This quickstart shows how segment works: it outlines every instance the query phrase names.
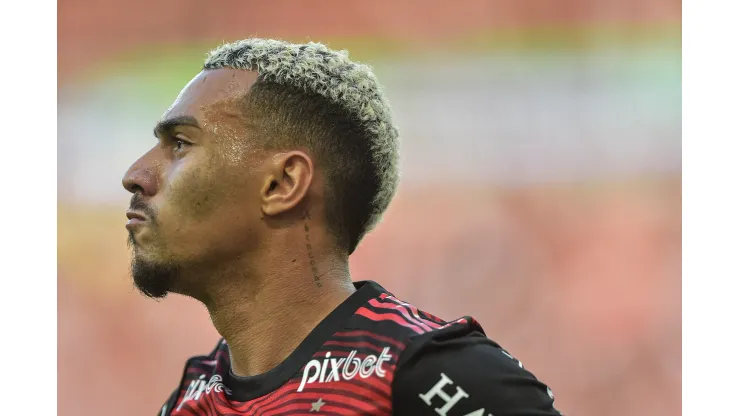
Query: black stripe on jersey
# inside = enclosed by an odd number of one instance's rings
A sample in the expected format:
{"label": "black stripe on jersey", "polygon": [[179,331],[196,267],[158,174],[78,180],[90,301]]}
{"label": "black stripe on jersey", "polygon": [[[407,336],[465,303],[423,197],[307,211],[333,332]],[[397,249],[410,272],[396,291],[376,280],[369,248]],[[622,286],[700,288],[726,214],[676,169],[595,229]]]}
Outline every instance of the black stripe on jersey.
{"label": "black stripe on jersey", "polygon": [[195,357],[191,358],[186,361],[178,387],[174,390],[167,403],[168,410],[167,411],[166,416],[170,415],[178,403],[180,397],[184,395],[185,387],[183,386],[187,377],[190,367],[193,363],[200,358],[203,358],[203,356],[199,357]]}
{"label": "black stripe on jersey", "polygon": [[[256,399],[254,403],[245,403],[246,406],[238,410],[243,414],[250,414],[253,412],[257,412],[261,413],[271,409],[281,400],[292,395],[301,394],[292,389],[288,389],[272,396]],[[367,397],[362,395],[361,392],[357,392],[340,388],[338,386],[324,387],[318,386],[307,387],[302,391],[307,393],[322,394],[320,393],[341,395],[349,397],[362,401],[367,401]],[[360,380],[349,380],[342,383],[349,383],[372,392],[385,399],[390,403],[391,397],[388,393],[384,392],[376,387],[363,382]],[[288,401],[303,400],[308,400],[315,403],[316,399],[309,399],[299,398]],[[353,407],[352,407],[353,410],[359,410]]]}
{"label": "black stripe on jersey", "polygon": [[210,395],[206,395],[205,390],[202,394],[207,396],[202,399],[203,400],[198,400],[198,408],[201,408],[205,410],[205,414],[210,415],[217,415],[221,416],[222,415],[217,408],[215,403],[214,396]]}
{"label": "black stripe on jersey", "polygon": [[169,416],[177,402],[177,400],[180,394],[180,390],[178,386],[178,388],[172,392],[167,401],[163,406],[162,410],[158,416]]}
{"label": "black stripe on jersey", "polygon": [[[282,416],[285,415],[294,415],[298,414],[305,415],[307,410],[299,409],[295,409],[293,410],[285,411],[279,414]],[[315,414],[323,416],[325,415],[336,416],[347,416],[343,413],[331,412],[322,410],[318,413]],[[354,415],[361,416],[378,416],[378,413],[368,412],[358,412]]]}
{"label": "black stripe on jersey", "polygon": [[[303,409],[293,409],[295,410],[284,411],[280,413],[281,416],[284,415],[290,415],[301,414],[305,415],[307,411]],[[319,413],[316,414],[318,415],[339,416],[345,416],[345,415],[341,413],[324,411],[323,410]],[[373,415],[370,413],[361,413],[359,414],[371,416]]]}
{"label": "black stripe on jersey", "polygon": [[[429,331],[418,320],[412,319],[407,318],[403,313],[396,309],[379,308],[374,306],[370,304],[365,304],[364,308],[374,313],[379,314],[391,314],[395,315],[410,325],[419,329],[425,332]],[[391,302],[387,301],[383,301],[379,299],[379,302],[388,304],[403,308],[407,312],[409,316],[413,317],[413,314],[405,307],[396,303]],[[388,322],[393,323],[396,327],[400,324],[389,321],[384,320],[382,321],[373,321],[377,324],[380,324],[384,322]],[[424,321],[420,321],[426,324],[428,323]]]}
{"label": "black stripe on jersey", "polygon": [[[188,400],[182,404],[182,409],[194,412],[193,415],[221,415],[216,407],[216,403],[215,402],[216,396],[205,396],[207,394],[204,390],[201,394],[202,400]],[[183,386],[179,395],[181,400],[185,400],[185,396],[187,393],[189,387]],[[198,378],[189,381],[194,381]],[[197,408],[197,412],[194,408],[193,407]],[[207,398],[210,397],[212,401]]]}
{"label": "black stripe on jersey", "polygon": [[364,340],[371,341],[379,346],[389,346],[398,349],[404,349],[405,344],[402,342],[389,336],[379,334],[366,330],[356,329],[358,330],[349,330],[335,333],[333,337],[340,337],[344,340],[354,341],[357,340]]}
{"label": "black stripe on jersey", "polygon": [[[217,395],[213,396],[213,401],[214,415],[223,416],[243,416],[244,414],[233,406],[227,399],[225,399]],[[227,413],[223,413],[223,409],[227,409],[232,412]],[[218,403],[215,402],[218,401]]]}
{"label": "black stripe on jersey", "polygon": [[[338,333],[332,338],[326,342],[357,343],[366,343],[371,345],[378,351],[382,351],[386,347],[390,347],[391,352],[402,348],[403,344],[399,342],[392,342],[395,341],[388,337],[383,337],[383,339],[366,335],[356,336],[358,335],[345,335]],[[333,345],[332,343],[327,345]],[[359,348],[365,348],[364,346]]]}
{"label": "black stripe on jersey", "polygon": [[[422,312],[414,306],[395,298],[378,298],[379,303],[391,305],[403,308],[408,314],[412,318],[410,322],[414,323],[415,322],[417,326],[420,326],[427,331],[426,327],[433,329],[431,330],[437,329],[446,323],[440,323],[422,316]],[[416,312],[414,312],[413,308],[416,308]]]}
{"label": "black stripe on jersey", "polygon": [[291,389],[287,389],[279,393],[275,392],[268,395],[257,398],[249,402],[245,403],[245,407],[241,410],[243,414],[250,414],[258,409],[262,405],[266,403],[273,403],[277,400],[286,396],[290,394],[295,394],[295,391]]}
{"label": "black stripe on jersey", "polygon": [[224,416],[224,415],[219,408],[219,404],[222,409],[224,408],[230,409],[231,407],[228,401],[221,400],[220,396],[214,392],[211,394],[209,394],[204,391],[203,394],[207,395],[205,399],[203,400],[210,410],[211,408],[214,415]]}
{"label": "black stripe on jersey", "polygon": [[201,406],[203,404],[199,401],[189,401],[184,403],[179,409],[180,412],[188,412],[194,416],[205,415],[209,416],[213,413]]}
{"label": "black stripe on jersey", "polygon": [[440,318],[425,311],[419,310],[418,309],[419,314],[426,318],[435,322],[440,325],[444,325],[448,323],[448,322]]}
{"label": "black stripe on jersey", "polygon": [[277,401],[283,398],[292,394],[296,394],[296,391],[292,389],[287,389],[277,394],[277,393],[267,397],[265,396],[259,398],[250,403],[246,404],[246,407],[241,411],[245,414],[252,414],[249,412],[255,412],[261,406],[265,405],[269,406],[273,404]]}
{"label": "black stripe on jersey", "polygon": [[[324,345],[325,351],[330,351],[334,349],[351,348],[358,350],[367,351],[372,354],[378,354],[382,353],[383,349],[388,347],[379,347],[372,343],[365,341],[351,341],[329,340]],[[344,344],[350,344],[348,345],[342,345]]]}
{"label": "black stripe on jersey", "polygon": [[[283,407],[293,404],[301,404],[305,403],[309,406],[318,400],[314,398],[296,398],[277,404],[272,403],[262,408],[254,409],[259,414],[278,411]],[[331,406],[342,408],[352,411],[353,414],[366,413],[358,408],[347,403],[330,401]],[[329,414],[329,411],[322,411],[318,414]],[[280,415],[285,414],[281,410]],[[307,412],[307,410],[302,410],[303,412]]]}
{"label": "black stripe on jersey", "polygon": [[185,412],[191,416],[243,416],[243,413],[233,409],[230,405],[225,404],[220,407],[212,400],[204,399],[205,400],[189,401],[184,404],[180,410],[180,412]]}
{"label": "black stripe on jersey", "polygon": [[207,365],[200,362],[194,362],[188,367],[187,372],[188,373],[206,374],[208,376],[215,374],[215,366]]}
{"label": "black stripe on jersey", "polygon": [[[344,380],[340,383],[347,383],[365,389],[377,395],[382,399],[388,400],[390,401],[392,397],[391,394],[382,390],[378,387],[369,383],[362,381],[362,379],[354,379],[350,380]],[[341,392],[342,394],[349,393],[348,395],[355,396],[359,393],[342,389],[332,385],[333,386],[321,387],[326,390],[331,391]],[[302,391],[313,391],[318,388],[322,384],[328,384],[326,383],[317,383],[315,387],[307,387]],[[389,386],[388,390],[391,391],[391,383],[385,379],[379,379]],[[366,396],[360,396],[360,400],[367,400]]]}
{"label": "black stripe on jersey", "polygon": [[[368,383],[365,383],[361,380],[354,380],[349,380],[343,382],[348,383],[362,388],[366,390],[370,391],[376,394],[390,403],[392,396],[388,393],[381,390],[377,387]],[[360,394],[354,391],[346,391],[342,389],[334,387],[327,389],[331,392],[338,392],[335,394],[340,394],[350,396],[359,400],[367,401],[368,397]],[[390,408],[383,406],[382,407],[383,410],[390,412]],[[390,383],[388,383],[390,391]],[[308,390],[307,387],[304,391]]]}
{"label": "black stripe on jersey", "polygon": [[[308,387],[303,390],[304,392],[313,393],[320,396],[323,394],[332,394],[351,398],[363,402],[368,402],[368,397],[363,395],[362,392],[342,389],[342,388],[335,386],[322,387],[320,383],[314,387]],[[387,403],[390,404],[391,395],[381,392],[373,386],[357,381],[353,385],[378,393],[382,397],[387,400]],[[383,411],[390,413],[391,411],[390,407],[374,402],[373,404],[378,406]],[[332,401],[331,404],[336,403]]]}
{"label": "black stripe on jersey", "polygon": [[[400,332],[407,337],[411,337],[421,335],[410,328],[411,324],[403,325],[390,320],[373,320],[364,316],[357,316],[356,319],[363,321],[361,325],[366,325],[366,322],[370,322],[374,329],[372,330],[382,333],[387,333],[398,334]],[[421,330],[420,325],[415,325],[413,326]],[[400,318],[405,322],[407,321],[399,315]],[[402,351],[405,347],[396,349]],[[430,332],[428,331],[423,331],[422,333]],[[371,308],[365,308],[369,310]]]}

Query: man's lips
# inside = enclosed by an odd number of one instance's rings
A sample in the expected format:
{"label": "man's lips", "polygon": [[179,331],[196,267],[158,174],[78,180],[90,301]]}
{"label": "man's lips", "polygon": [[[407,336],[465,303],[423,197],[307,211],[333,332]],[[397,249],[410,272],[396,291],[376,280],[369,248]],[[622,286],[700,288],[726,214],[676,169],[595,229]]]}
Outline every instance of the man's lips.
{"label": "man's lips", "polygon": [[126,224],[126,228],[130,230],[136,226],[145,222],[146,220],[146,216],[139,212],[135,211],[126,211],[126,217],[128,218],[128,222]]}

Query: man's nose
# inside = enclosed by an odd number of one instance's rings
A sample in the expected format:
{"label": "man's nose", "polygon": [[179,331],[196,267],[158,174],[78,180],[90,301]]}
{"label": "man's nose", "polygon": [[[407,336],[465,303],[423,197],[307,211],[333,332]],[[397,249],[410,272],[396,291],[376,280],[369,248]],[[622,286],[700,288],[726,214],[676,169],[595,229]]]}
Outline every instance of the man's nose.
{"label": "man's nose", "polygon": [[125,174],[122,181],[123,188],[132,193],[139,192],[146,196],[152,196],[157,193],[158,179],[158,174],[155,164],[147,163],[147,154],[134,163]]}

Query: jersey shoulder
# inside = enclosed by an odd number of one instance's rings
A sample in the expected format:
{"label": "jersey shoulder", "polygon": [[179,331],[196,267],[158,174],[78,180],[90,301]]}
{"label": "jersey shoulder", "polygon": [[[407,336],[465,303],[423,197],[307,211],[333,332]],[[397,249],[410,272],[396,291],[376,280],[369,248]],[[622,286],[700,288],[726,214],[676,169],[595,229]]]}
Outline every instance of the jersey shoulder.
{"label": "jersey shoulder", "polygon": [[391,337],[405,345],[411,343],[420,337],[424,338],[445,333],[453,333],[461,335],[477,332],[483,333],[483,329],[476,320],[468,316],[453,320],[447,321],[402,300],[387,292],[383,292],[368,301],[358,308],[348,327],[357,328],[363,328]]}
{"label": "jersey shoulder", "polygon": [[553,416],[561,414],[553,407],[554,397],[550,388],[539,380],[498,343],[488,337],[479,322],[470,316],[447,321],[385,292],[369,300],[356,311],[353,329],[364,328],[370,337],[387,339],[386,343],[393,346],[390,351],[392,370],[387,378],[391,385],[391,405],[393,414],[436,415],[528,415]]}
{"label": "jersey shoulder", "polygon": [[445,414],[450,415],[505,416],[509,415],[556,416],[561,414],[554,406],[554,396],[552,390],[525,367],[522,363],[495,341],[486,336],[480,324],[471,317],[467,316],[451,322],[441,328],[411,337],[399,359],[392,388],[394,414],[430,415]]}

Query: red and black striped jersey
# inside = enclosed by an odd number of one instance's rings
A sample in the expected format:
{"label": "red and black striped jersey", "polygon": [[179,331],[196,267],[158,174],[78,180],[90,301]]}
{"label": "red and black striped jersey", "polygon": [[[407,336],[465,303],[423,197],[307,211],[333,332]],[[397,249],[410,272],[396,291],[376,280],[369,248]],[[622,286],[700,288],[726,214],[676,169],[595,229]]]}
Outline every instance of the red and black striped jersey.
{"label": "red and black striped jersey", "polygon": [[445,321],[398,299],[374,282],[357,282],[356,291],[321,322],[286,360],[266,373],[251,377],[239,377],[231,373],[228,346],[223,339],[209,355],[194,357],[187,361],[180,384],[159,412],[160,416],[219,415],[404,415],[495,416],[556,415],[551,390],[522,367],[520,362],[486,336],[478,323],[469,317]]}

